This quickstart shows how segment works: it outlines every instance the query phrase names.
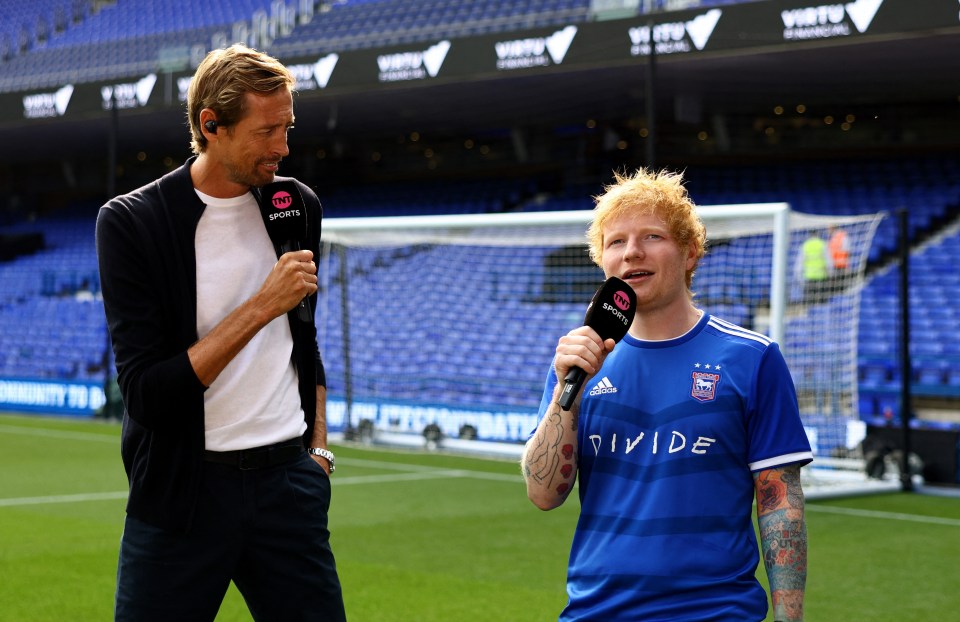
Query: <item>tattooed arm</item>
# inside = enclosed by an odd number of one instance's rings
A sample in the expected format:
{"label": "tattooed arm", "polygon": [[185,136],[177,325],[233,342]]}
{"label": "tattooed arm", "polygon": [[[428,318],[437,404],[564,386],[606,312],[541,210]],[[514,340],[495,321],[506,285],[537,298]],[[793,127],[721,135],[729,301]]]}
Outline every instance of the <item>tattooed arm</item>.
{"label": "tattooed arm", "polygon": [[790,466],[762,471],[754,475],[757,504],[757,512],[763,558],[769,582],[774,619],[785,622],[799,622],[803,620],[803,603],[807,569],[807,538],[804,515],[804,498],[800,482],[800,466]]}
{"label": "tattooed arm", "polygon": [[579,403],[575,403],[570,411],[564,411],[560,408],[558,400],[562,386],[558,385],[552,400],[534,434],[527,443],[522,458],[522,469],[526,482],[528,498],[540,509],[549,510],[560,506],[567,498],[576,480],[578,447],[577,434]]}
{"label": "tattooed arm", "polygon": [[[534,434],[527,443],[521,461],[522,472],[526,481],[528,498],[540,509],[549,510],[560,506],[566,499],[576,480],[578,447],[577,435],[580,395],[568,411],[561,410],[558,400],[565,384],[561,380],[555,388],[552,398]],[[554,369],[557,378],[563,379],[571,367],[577,366],[586,371],[589,377],[596,373],[615,344],[612,339],[602,340],[592,328],[584,326],[570,332],[559,340],[554,361]]]}

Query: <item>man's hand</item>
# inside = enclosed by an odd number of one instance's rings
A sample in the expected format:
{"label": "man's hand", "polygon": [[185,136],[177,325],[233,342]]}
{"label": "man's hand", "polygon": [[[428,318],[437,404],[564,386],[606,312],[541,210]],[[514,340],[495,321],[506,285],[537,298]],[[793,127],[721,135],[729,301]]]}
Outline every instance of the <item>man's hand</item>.
{"label": "man's hand", "polygon": [[578,367],[586,372],[588,379],[599,371],[606,357],[613,349],[616,343],[613,339],[602,340],[596,331],[588,326],[581,326],[561,337],[557,346],[554,361],[555,370],[558,380],[562,381],[572,367]]}
{"label": "man's hand", "polygon": [[328,460],[318,455],[310,454],[310,456],[320,467],[324,469],[328,476],[330,475],[330,466]]}
{"label": "man's hand", "polygon": [[317,291],[317,270],[311,250],[287,252],[278,260],[257,293],[234,310],[206,335],[188,349],[188,357],[198,378],[203,385],[209,387],[226,366],[263,327],[298,305],[303,298]]}
{"label": "man's hand", "polygon": [[277,317],[297,306],[302,299],[313,294],[318,290],[317,266],[313,261],[313,253],[308,250],[299,250],[283,254],[274,266],[255,298],[271,318]]}

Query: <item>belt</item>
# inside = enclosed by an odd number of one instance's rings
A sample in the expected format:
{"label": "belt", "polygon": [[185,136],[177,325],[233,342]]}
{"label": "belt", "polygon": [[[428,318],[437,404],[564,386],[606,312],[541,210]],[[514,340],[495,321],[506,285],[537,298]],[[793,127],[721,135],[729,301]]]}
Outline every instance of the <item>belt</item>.
{"label": "belt", "polygon": [[204,461],[228,465],[243,470],[252,470],[270,467],[287,462],[301,454],[304,450],[302,439],[299,437],[265,446],[246,449],[220,452],[207,450],[204,451]]}

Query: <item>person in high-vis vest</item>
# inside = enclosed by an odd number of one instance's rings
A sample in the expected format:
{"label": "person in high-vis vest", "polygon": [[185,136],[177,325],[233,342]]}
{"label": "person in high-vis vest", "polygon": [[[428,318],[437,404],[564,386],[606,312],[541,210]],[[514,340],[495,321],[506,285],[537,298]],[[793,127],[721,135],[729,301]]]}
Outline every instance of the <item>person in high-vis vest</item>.
{"label": "person in high-vis vest", "polygon": [[833,270],[831,257],[827,243],[817,230],[811,230],[809,236],[802,244],[800,256],[800,266],[804,284],[804,298],[806,302],[821,302],[829,288],[830,278]]}
{"label": "person in high-vis vest", "polygon": [[829,289],[831,293],[843,292],[845,286],[846,277],[850,266],[850,241],[847,232],[842,228],[836,225],[831,225],[829,229],[828,249],[831,261],[832,269]]}
{"label": "person in high-vis vest", "polygon": [[848,269],[850,258],[850,245],[849,238],[845,230],[835,225],[831,225],[829,229],[830,237],[829,236],[828,246],[832,263],[832,267],[835,272],[842,272]]}

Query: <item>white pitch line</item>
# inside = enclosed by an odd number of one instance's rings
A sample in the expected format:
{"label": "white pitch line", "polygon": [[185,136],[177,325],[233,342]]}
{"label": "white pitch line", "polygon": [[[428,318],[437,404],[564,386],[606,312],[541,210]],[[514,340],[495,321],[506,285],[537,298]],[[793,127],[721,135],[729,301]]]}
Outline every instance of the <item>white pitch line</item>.
{"label": "white pitch line", "polygon": [[960,527],[960,519],[956,519],[889,512],[866,510],[833,506],[825,506],[813,504],[807,504],[805,508],[812,511],[862,517],[911,522],[935,524],[958,527]]}
{"label": "white pitch line", "polygon": [[[413,472],[375,475],[336,477],[333,481],[334,488],[341,486],[387,483],[409,481],[423,481],[433,479],[456,478],[485,479],[497,481],[522,482],[522,478],[501,474],[464,470],[448,470],[429,467],[423,468],[418,465],[405,465],[394,463],[382,463],[384,468],[391,467],[401,469],[405,467],[417,467]],[[936,517],[811,504],[807,504],[806,509],[810,511],[837,514],[841,515],[960,527],[960,519]],[[47,504],[118,500],[127,498],[127,491],[107,492],[0,499],[0,507],[16,507]],[[350,463],[372,463],[376,461],[350,460]]]}
{"label": "white pitch line", "polygon": [[[450,478],[463,478],[522,483],[521,473],[515,475],[458,469],[446,469],[438,467],[356,458],[343,458],[339,462],[345,466],[355,465],[359,467],[375,468],[405,472],[396,474],[347,476],[339,475],[332,480],[334,487],[339,486]],[[960,519],[955,519],[819,505],[807,503],[806,508],[811,511],[881,519],[955,526],[960,526]],[[127,491],[0,499],[0,507],[10,507],[56,503],[68,503],[122,499],[127,497]],[[118,443],[119,439],[114,436],[69,431],[40,429],[31,427],[0,424],[0,433],[19,434],[73,440],[88,440],[100,442]]]}
{"label": "white pitch line", "polygon": [[0,433],[4,433],[17,434],[50,438],[60,438],[70,440],[86,440],[119,444],[120,441],[119,436],[96,434],[63,430],[53,430],[34,428],[26,426],[22,426],[6,425],[0,424]]}
{"label": "white pitch line", "polygon": [[517,483],[523,483],[521,475],[513,476],[503,474],[464,470],[442,470],[438,470],[422,472],[392,475],[378,475],[358,476],[336,477],[333,481],[333,487],[347,483],[377,483],[381,481],[394,481],[445,478],[462,478]]}
{"label": "white pitch line", "polygon": [[450,471],[421,472],[358,476],[337,477],[331,480],[333,489],[341,486],[359,484],[370,484],[394,482],[409,481],[419,481],[433,479],[441,479],[463,477],[470,477],[463,471],[450,470]]}
{"label": "white pitch line", "polygon": [[364,467],[416,472],[450,471],[447,468],[422,465],[401,463],[350,457],[336,460],[338,465],[342,464],[347,466],[354,465]]}
{"label": "white pitch line", "polygon": [[[393,470],[429,473],[445,473],[451,477],[465,477],[475,479],[483,479],[497,481],[517,482],[522,483],[523,479],[518,469],[517,475],[460,469],[446,469],[437,467],[371,460],[351,458],[345,458],[337,461],[347,466],[354,465],[362,467],[378,468]],[[340,481],[340,477],[336,477],[335,483]],[[356,476],[361,478],[374,476]]]}
{"label": "white pitch line", "polygon": [[[352,464],[399,470],[407,472],[389,474],[346,476],[336,476],[332,479],[333,487],[411,481],[421,481],[433,479],[463,478],[511,482],[523,482],[521,477],[502,474],[456,469],[444,469],[405,464],[350,459],[343,462],[348,465]],[[17,507],[33,505],[64,503],[73,503],[125,499],[128,493],[124,490],[114,492],[90,493],[0,499],[0,507]]]}
{"label": "white pitch line", "polygon": [[127,491],[118,491],[114,492],[89,493],[66,495],[56,495],[37,497],[28,497],[0,499],[0,507],[14,507],[32,505],[50,504],[59,503],[72,503],[92,501],[117,500],[126,498],[128,494]]}

